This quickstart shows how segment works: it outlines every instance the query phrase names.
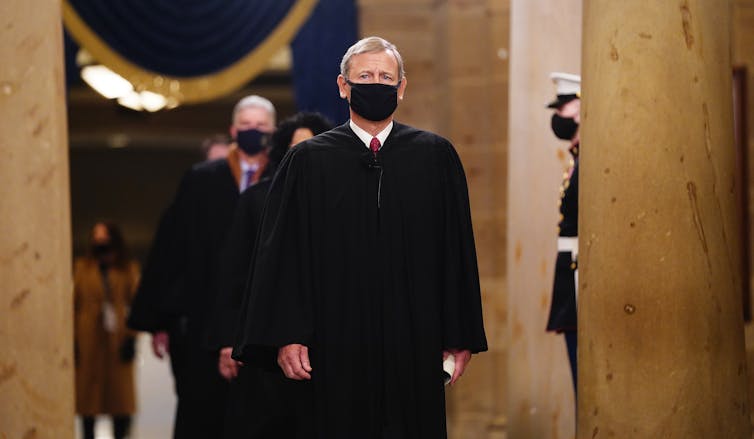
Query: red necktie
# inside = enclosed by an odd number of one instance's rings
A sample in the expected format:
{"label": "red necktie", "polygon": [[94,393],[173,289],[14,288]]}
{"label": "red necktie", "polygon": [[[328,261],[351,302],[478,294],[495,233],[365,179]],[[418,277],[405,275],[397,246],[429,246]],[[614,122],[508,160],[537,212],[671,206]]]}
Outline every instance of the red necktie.
{"label": "red necktie", "polygon": [[377,151],[378,151],[381,145],[379,139],[375,137],[374,136],[371,140],[370,145],[370,149],[373,153],[376,158]]}

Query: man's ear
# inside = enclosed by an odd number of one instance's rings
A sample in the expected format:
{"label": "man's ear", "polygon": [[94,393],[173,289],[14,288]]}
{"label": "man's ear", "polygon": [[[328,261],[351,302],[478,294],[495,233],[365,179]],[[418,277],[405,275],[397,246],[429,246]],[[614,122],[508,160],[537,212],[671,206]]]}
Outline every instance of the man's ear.
{"label": "man's ear", "polygon": [[398,89],[398,99],[401,100],[403,99],[405,91],[407,84],[407,79],[404,75],[404,78],[402,79]]}
{"label": "man's ear", "polygon": [[229,132],[231,136],[231,139],[235,140],[237,136],[237,128],[233,125],[232,124],[229,128]]}
{"label": "man's ear", "polygon": [[339,90],[340,96],[341,98],[346,99],[347,99],[348,95],[348,86],[345,79],[342,74],[339,74],[337,78],[337,82]]}

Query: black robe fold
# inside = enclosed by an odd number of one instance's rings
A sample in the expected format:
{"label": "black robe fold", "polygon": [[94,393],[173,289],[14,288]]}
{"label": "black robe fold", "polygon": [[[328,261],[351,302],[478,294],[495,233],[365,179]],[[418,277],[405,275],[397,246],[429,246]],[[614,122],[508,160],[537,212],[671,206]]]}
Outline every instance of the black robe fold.
{"label": "black robe fold", "polygon": [[260,231],[252,278],[240,322],[234,358],[249,361],[259,347],[278,347],[293,343],[308,345],[313,370],[311,382],[296,383],[310,396],[308,427],[315,438],[347,438],[434,439],[446,437],[442,350],[455,348],[481,352],[487,348],[483,326],[477,266],[465,176],[459,159],[450,142],[436,135],[396,123],[375,160],[347,124],[302,143],[288,152],[271,186]]}
{"label": "black robe fold", "polygon": [[175,260],[171,255],[175,244],[175,220],[174,208],[171,204],[162,214],[149,251],[136,295],[132,304],[128,318],[127,325],[132,329],[151,332],[168,331],[173,328],[171,323],[177,318],[178,314],[175,309],[175,304],[169,299],[175,295],[168,292],[172,290],[182,290],[182,286],[171,280],[176,278],[170,274],[176,271]]}
{"label": "black robe fold", "polygon": [[205,343],[208,348],[214,350],[232,346],[235,342],[236,326],[243,302],[245,287],[249,276],[250,266],[256,242],[256,237],[267,193],[271,182],[271,178],[262,180],[245,190],[239,197],[225,244],[219,256],[219,273],[216,283],[214,295],[215,302],[212,316],[207,325]]}
{"label": "black robe fold", "polygon": [[178,398],[174,434],[175,439],[218,437],[222,434],[228,385],[217,370],[217,352],[206,348],[203,342],[214,299],[213,290],[219,271],[219,255],[224,244],[239,194],[237,182],[227,159],[197,164],[186,173],[169,208],[164,215],[154,241],[145,271],[148,275],[137,294],[129,321],[130,327],[154,331],[167,329],[170,334],[171,359]]}

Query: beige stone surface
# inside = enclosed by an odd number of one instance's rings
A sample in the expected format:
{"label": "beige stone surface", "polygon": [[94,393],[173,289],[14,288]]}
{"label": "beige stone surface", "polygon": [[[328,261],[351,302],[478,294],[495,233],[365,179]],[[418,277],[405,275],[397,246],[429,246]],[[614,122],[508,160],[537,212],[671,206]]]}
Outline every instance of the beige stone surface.
{"label": "beige stone surface", "polygon": [[449,436],[454,439],[471,438],[477,439],[505,437],[506,378],[507,360],[505,336],[506,320],[505,269],[505,224],[507,124],[507,60],[498,56],[499,50],[507,51],[508,8],[500,7],[509,1],[470,0],[462,1],[359,1],[362,36],[375,34],[384,37],[397,45],[406,63],[408,82],[405,100],[400,104],[396,119],[409,124],[436,132],[450,139],[458,151],[467,174],[483,294],[483,305],[490,352],[475,357],[463,379],[448,392]]}
{"label": "beige stone surface", "polygon": [[717,1],[705,0],[662,3],[648,0],[632,2],[587,2],[584,11],[584,82],[580,209],[579,404],[578,437],[687,438],[747,438],[751,436],[739,284],[739,226],[736,212],[730,69],[729,11]]}
{"label": "beige stone surface", "polygon": [[580,74],[581,30],[581,0],[512,0],[511,7],[509,102],[508,207],[507,249],[508,261],[508,323],[509,357],[507,387],[508,409],[508,437],[530,439],[547,438],[569,439],[574,436],[575,409],[573,390],[563,336],[545,332],[550,303],[556,248],[558,213],[558,190],[567,160],[566,144],[553,136],[550,129],[551,112],[544,106],[555,96],[555,88],[549,77],[550,72],[559,71]]}
{"label": "beige stone surface", "polygon": [[0,60],[0,158],[0,277],[3,283],[0,296],[0,438],[73,438],[72,287],[71,278],[68,164],[64,96],[61,17],[59,2],[39,0],[7,0],[0,3]]}

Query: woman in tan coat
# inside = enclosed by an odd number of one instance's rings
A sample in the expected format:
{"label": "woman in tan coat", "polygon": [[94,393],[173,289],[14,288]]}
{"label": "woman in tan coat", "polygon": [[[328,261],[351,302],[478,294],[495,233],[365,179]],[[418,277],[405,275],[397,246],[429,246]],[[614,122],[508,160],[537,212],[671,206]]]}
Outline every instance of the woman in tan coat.
{"label": "woman in tan coat", "polygon": [[75,312],[76,394],[77,413],[82,416],[84,439],[94,439],[94,417],[99,414],[112,415],[115,439],[121,439],[127,436],[135,406],[133,363],[136,333],[126,328],[125,320],[139,281],[139,268],[137,263],[128,259],[122,235],[117,226],[108,222],[99,222],[93,226],[87,255],[76,260],[74,268]]}

